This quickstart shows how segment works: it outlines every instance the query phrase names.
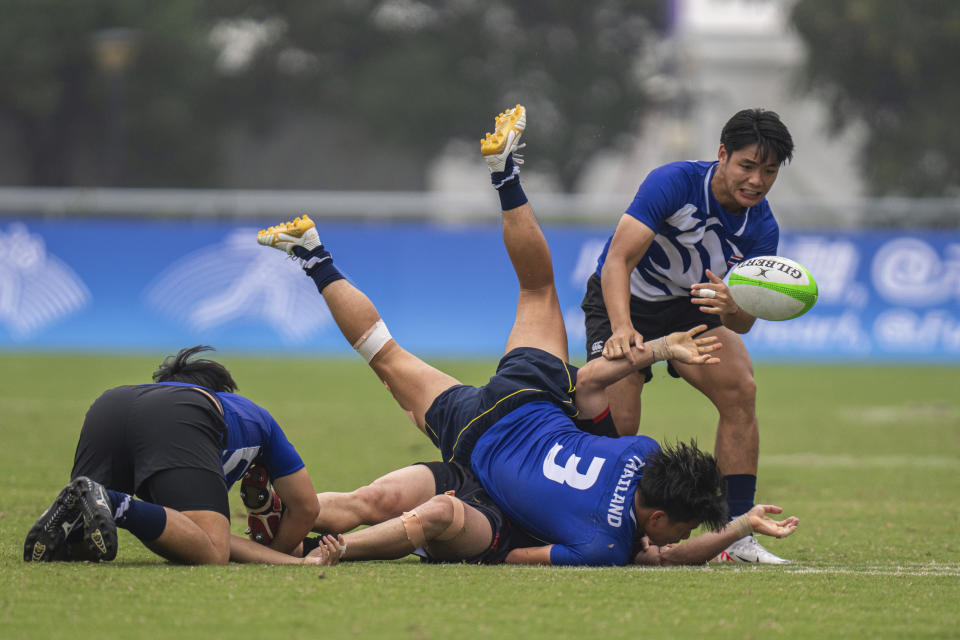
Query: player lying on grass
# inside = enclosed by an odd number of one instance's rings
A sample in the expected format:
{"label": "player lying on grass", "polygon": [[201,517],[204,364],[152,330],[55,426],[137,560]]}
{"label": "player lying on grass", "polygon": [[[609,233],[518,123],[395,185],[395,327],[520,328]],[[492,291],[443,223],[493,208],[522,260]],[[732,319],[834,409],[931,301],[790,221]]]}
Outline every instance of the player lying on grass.
{"label": "player lying on grass", "polygon": [[[155,383],[123,386],[105,391],[88,410],[79,437],[71,480],[28,532],[24,548],[24,561],[77,560],[112,560],[117,554],[116,526],[127,529],[156,554],[175,562],[189,564],[225,564],[229,560],[255,562],[321,564],[327,547],[321,546],[313,558],[298,559],[289,555],[311,528],[319,511],[314,490],[301,458],[268,411],[234,392],[236,384],[227,369],[215,361],[192,357],[210,347],[197,346],[167,358],[153,375]],[[258,455],[275,480],[274,486],[287,508],[270,548],[230,533],[228,491]]]}
{"label": "player lying on grass", "polygon": [[[528,561],[524,554],[536,552],[531,548],[544,546],[544,542],[528,534],[512,522],[485,492],[469,468],[454,462],[431,462],[412,465],[389,473],[366,486],[349,493],[329,492],[316,495],[321,509],[314,529],[319,532],[348,532],[361,525],[374,525],[342,536],[323,535],[324,544],[340,552],[326,555],[325,563],[334,564],[340,560],[396,559],[414,552],[430,562],[461,561],[480,564],[523,563]],[[700,535],[682,544],[655,545],[637,532],[627,562],[642,565],[701,564],[713,558],[732,541],[752,532],[781,537],[789,534],[795,528],[789,519],[782,523],[772,520],[767,514],[780,512],[779,508],[769,505],[756,505],[751,511],[719,531]],[[664,469],[681,460],[689,462],[689,445],[679,444],[663,450]],[[649,469],[640,480],[641,488],[651,494],[662,491],[666,473],[656,477]],[[321,542],[321,535],[304,542],[304,551],[309,551]],[[415,517],[414,533],[422,533],[422,539],[412,538],[410,520]],[[703,470],[710,470],[714,463],[702,457]],[[486,522],[475,516],[474,511],[486,518]],[[454,490],[456,498],[444,494]],[[647,498],[644,502],[656,502],[657,498]],[[642,518],[648,510],[639,510]]]}
{"label": "player lying on grass", "polygon": [[[307,216],[260,232],[257,241],[295,255],[318,288],[345,338],[366,360],[416,424],[440,449],[444,462],[454,462],[473,472],[492,501],[513,523],[545,544],[510,550],[505,562],[576,565],[621,565],[650,556],[634,554],[635,541],[645,538],[659,549],[684,539],[702,523],[717,531],[694,547],[695,562],[702,562],[726,546],[715,540],[751,532],[751,516],[728,524],[722,480],[712,457],[691,445],[662,449],[652,438],[637,436],[614,439],[591,435],[577,429],[572,418],[598,416],[608,409],[604,389],[624,376],[661,359],[710,366],[719,361],[712,354],[719,347],[715,338],[696,338],[703,326],[637,345],[634,359],[596,359],[579,370],[567,363],[567,340],[547,244],[519,183],[519,172],[511,157],[525,124],[525,110],[519,106],[497,117],[497,130],[481,144],[501,200],[503,239],[520,285],[515,321],[495,375],[482,387],[466,386],[404,350],[393,340],[372,302],[340,274]],[[499,543],[497,525],[475,506],[450,495],[438,495],[399,517],[372,528],[344,536],[344,557],[397,557],[425,544],[436,558],[469,558]],[[793,518],[770,525],[778,536],[790,533],[798,524]],[[326,544],[341,544],[329,536]],[[679,552],[667,546],[665,555]]]}

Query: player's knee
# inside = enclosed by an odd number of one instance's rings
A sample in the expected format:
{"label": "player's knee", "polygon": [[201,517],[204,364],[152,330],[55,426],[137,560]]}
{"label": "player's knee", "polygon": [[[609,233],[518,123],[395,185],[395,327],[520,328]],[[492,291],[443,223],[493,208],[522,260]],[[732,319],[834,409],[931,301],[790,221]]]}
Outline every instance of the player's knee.
{"label": "player's knee", "polygon": [[736,383],[729,392],[733,399],[734,403],[741,407],[753,407],[756,399],[757,386],[754,377],[748,373],[737,377]]}
{"label": "player's knee", "polygon": [[756,399],[757,386],[754,378],[749,372],[744,372],[737,375],[726,377],[716,386],[706,393],[722,413],[731,411],[741,413],[753,413]]}
{"label": "player's knee", "polygon": [[451,495],[441,494],[434,497],[417,509],[420,513],[426,536],[428,540],[446,541],[454,538],[465,529],[465,510],[464,503]]}
{"label": "player's knee", "polygon": [[230,551],[229,547],[220,548],[216,546],[208,555],[208,560],[207,564],[220,565],[225,565],[229,563],[230,555]]}

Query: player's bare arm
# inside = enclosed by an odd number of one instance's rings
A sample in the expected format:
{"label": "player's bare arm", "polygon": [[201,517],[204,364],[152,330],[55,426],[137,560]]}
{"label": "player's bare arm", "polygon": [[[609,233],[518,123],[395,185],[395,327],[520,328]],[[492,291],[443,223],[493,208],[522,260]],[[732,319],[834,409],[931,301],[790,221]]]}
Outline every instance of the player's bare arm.
{"label": "player's bare arm", "polygon": [[715,557],[734,542],[751,533],[767,535],[772,537],[781,538],[791,535],[799,526],[799,519],[792,516],[780,521],[775,520],[768,515],[782,513],[782,509],[774,505],[755,505],[749,512],[732,521],[719,531],[705,533],[682,544],[658,546],[652,545],[647,541],[643,544],[641,550],[634,558],[634,564],[657,565],[691,565],[702,564]]}
{"label": "player's bare arm", "polygon": [[690,364],[702,364],[707,365],[718,364],[721,360],[712,354],[723,347],[716,336],[696,337],[706,329],[705,324],[684,332],[676,332],[648,343],[643,352],[634,345],[629,348],[634,352],[630,356],[615,359],[599,358],[590,361],[580,368],[577,378],[576,395],[576,404],[582,415],[587,418],[591,418],[606,410],[609,404],[605,391],[608,387],[639,368],[647,367],[660,360],[675,360]]}
{"label": "player's bare arm", "polygon": [[634,358],[630,346],[642,344],[643,337],[634,329],[630,314],[630,274],[650,247],[655,235],[654,231],[630,215],[623,214],[611,241],[606,260],[601,271],[601,282],[604,301],[610,320],[612,334],[604,346],[603,354],[604,358]]}
{"label": "player's bare arm", "polygon": [[752,327],[756,318],[739,307],[732,296],[725,282],[710,270],[706,270],[706,274],[709,279],[709,283],[698,283],[691,286],[691,303],[698,306],[703,313],[714,315],[719,315],[722,322],[726,327],[737,333],[746,334]]}
{"label": "player's bare arm", "polygon": [[545,545],[547,546],[536,547],[520,548],[512,550],[507,556],[505,560],[506,564],[548,565],[550,565],[550,551],[553,545]]}
{"label": "player's bare arm", "polygon": [[[277,565],[323,565],[336,564],[339,560],[340,541],[335,545],[328,543],[326,547],[322,543],[318,548],[323,550],[305,557],[296,557],[292,555],[280,552],[241,536],[230,535],[230,558],[231,562]],[[336,548],[335,559],[331,549]]]}
{"label": "player's bare arm", "polygon": [[319,506],[314,488],[307,471],[303,468],[291,474],[273,480],[273,487],[285,507],[276,535],[269,545],[272,549],[285,553],[290,553],[312,529],[319,514]]}

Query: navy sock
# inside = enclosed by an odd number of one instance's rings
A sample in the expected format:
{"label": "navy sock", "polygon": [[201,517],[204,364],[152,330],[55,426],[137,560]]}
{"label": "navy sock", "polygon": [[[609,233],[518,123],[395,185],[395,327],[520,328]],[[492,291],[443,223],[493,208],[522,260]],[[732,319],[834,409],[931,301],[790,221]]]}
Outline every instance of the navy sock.
{"label": "navy sock", "polygon": [[309,251],[296,245],[292,250],[296,256],[304,261],[303,268],[315,283],[319,292],[322,294],[324,288],[334,281],[345,278],[334,265],[331,254],[322,246]]}
{"label": "navy sock", "polygon": [[728,490],[727,499],[731,519],[743,514],[750,510],[754,505],[754,500],[756,488],[756,476],[747,474],[725,475]]}
{"label": "navy sock", "polygon": [[528,200],[520,184],[519,175],[519,167],[514,163],[512,153],[507,158],[505,165],[504,170],[500,172],[494,172],[490,175],[493,186],[497,189],[501,203],[501,207],[504,211],[516,208],[526,203]]}
{"label": "navy sock", "polygon": [[126,529],[142,541],[149,542],[158,539],[166,527],[166,512],[162,506],[134,499],[131,495],[121,492],[107,489],[107,493],[113,506],[115,525]]}

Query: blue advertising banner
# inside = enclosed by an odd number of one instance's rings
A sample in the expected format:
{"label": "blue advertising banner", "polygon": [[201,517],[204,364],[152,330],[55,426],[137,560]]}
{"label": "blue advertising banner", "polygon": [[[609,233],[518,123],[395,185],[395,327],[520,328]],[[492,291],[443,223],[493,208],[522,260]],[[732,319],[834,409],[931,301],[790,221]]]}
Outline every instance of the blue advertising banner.
{"label": "blue advertising banner", "polygon": [[[227,220],[0,219],[0,350],[140,351],[169,352],[193,344],[211,344],[219,349],[266,353],[351,354],[311,281],[284,254],[255,244],[256,226]],[[755,359],[847,361],[882,360],[960,363],[960,232],[832,232],[783,234],[779,253],[805,265],[819,282],[820,298],[813,310],[801,318],[783,322],[759,321],[745,339]],[[320,234],[342,271],[376,303],[394,336],[410,350],[421,355],[497,357],[513,321],[517,284],[496,225],[446,227],[427,224],[339,224],[324,224]],[[580,303],[587,277],[611,229],[547,227],[546,234],[551,246],[574,361],[582,361],[585,351]]]}

